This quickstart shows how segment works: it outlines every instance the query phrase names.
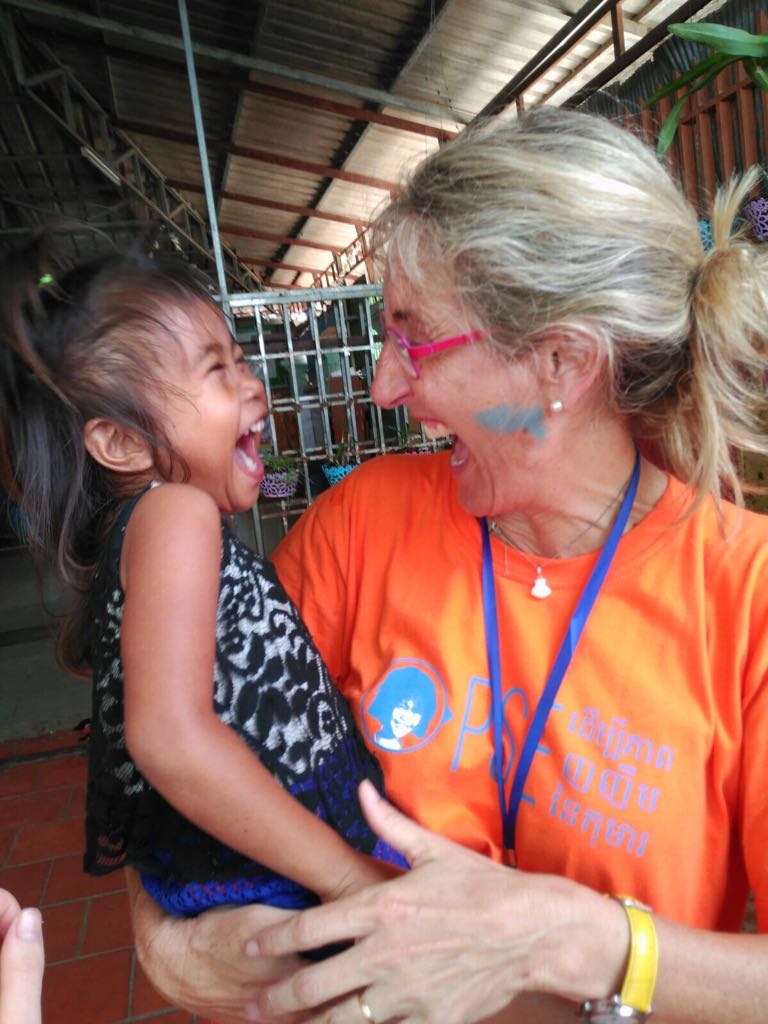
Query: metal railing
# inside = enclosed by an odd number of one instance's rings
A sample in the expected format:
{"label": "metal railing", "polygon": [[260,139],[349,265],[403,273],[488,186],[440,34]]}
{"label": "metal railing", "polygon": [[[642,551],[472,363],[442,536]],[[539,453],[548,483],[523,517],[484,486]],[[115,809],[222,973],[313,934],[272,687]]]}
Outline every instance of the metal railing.
{"label": "metal railing", "polygon": [[285,292],[261,292],[234,294],[229,297],[239,341],[252,368],[265,384],[269,409],[269,435],[265,451],[296,459],[300,484],[295,496],[279,499],[261,498],[253,510],[254,544],[261,554],[268,553],[315,497],[328,486],[323,470],[342,444],[357,462],[383,453],[412,449],[430,451],[436,446],[424,438],[419,427],[410,435],[406,409],[382,410],[371,401],[370,389],[382,343],[378,322],[381,305],[380,285],[355,285],[343,287]]}

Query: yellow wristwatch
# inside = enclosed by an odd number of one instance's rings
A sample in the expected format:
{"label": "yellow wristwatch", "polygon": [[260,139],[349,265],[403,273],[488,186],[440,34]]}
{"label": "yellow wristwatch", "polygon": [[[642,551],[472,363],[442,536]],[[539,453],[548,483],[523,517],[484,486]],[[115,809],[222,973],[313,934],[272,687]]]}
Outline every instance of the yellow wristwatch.
{"label": "yellow wristwatch", "polygon": [[628,896],[617,895],[610,897],[621,903],[626,913],[630,929],[630,948],[627,967],[621,991],[606,999],[589,999],[580,1006],[579,1015],[591,1024],[615,1024],[619,1021],[641,1024],[652,1014],[652,1001],[656,982],[658,965],[658,943],[651,908]]}

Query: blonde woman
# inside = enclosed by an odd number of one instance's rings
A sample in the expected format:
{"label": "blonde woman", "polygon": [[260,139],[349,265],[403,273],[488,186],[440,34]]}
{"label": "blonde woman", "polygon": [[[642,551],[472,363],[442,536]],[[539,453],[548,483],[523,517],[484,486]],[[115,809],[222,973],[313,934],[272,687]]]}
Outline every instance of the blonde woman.
{"label": "blonde woman", "polygon": [[[768,929],[768,799],[768,521],[741,508],[738,452],[767,453],[759,416],[763,408],[768,314],[768,255],[730,231],[755,178],[728,187],[714,203],[714,249],[704,253],[694,212],[646,145],[608,122],[573,112],[545,108],[516,121],[498,121],[464,133],[425,162],[377,224],[379,250],[385,254],[385,343],[372,392],[381,407],[404,406],[431,430],[453,436],[452,451],[427,458],[392,457],[366,464],[313,506],[276,552],[276,566],[385,772],[387,791],[404,818],[363,787],[360,795],[373,829],[408,856],[411,872],[342,901],[279,919],[259,908],[169,924],[137,896],[135,919],[142,961],[162,991],[191,1010],[227,1021],[264,1020],[469,1024],[501,1011],[508,1022],[570,1022],[576,1009],[593,1024],[646,1020],[714,1024],[763,1021],[768,1000],[768,938],[740,933],[748,892],[754,891],[759,931]],[[396,676],[403,709],[429,694],[430,718],[386,747],[377,696]],[[321,964],[301,962],[296,954],[329,943],[355,943]]]}

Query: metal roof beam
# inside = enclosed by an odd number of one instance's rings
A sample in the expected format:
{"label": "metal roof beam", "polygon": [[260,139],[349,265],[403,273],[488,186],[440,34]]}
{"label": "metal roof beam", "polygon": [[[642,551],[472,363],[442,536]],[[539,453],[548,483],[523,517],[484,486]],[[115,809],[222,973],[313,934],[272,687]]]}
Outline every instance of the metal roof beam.
{"label": "metal roof beam", "polygon": [[619,0],[588,0],[508,83],[486,105],[473,120],[478,121],[499,114],[560,59],[564,54],[598,22],[616,6]]}
{"label": "metal roof beam", "polygon": [[688,0],[650,30],[642,39],[627,50],[610,65],[592,79],[581,89],[566,101],[565,106],[577,106],[611,81],[619,74],[641,59],[644,55],[667,37],[669,24],[687,21],[708,4],[709,0]]}
{"label": "metal roof beam", "polygon": [[[217,198],[234,201],[263,208],[300,215],[309,218],[314,218],[339,223],[343,223],[357,227],[361,218],[350,217],[339,213],[334,213],[318,210],[314,208],[290,204],[242,193],[225,190],[219,190],[215,193]],[[173,179],[168,181],[169,186],[186,192],[203,193],[202,185],[187,181]]]}
{"label": "metal roof beam", "polygon": [[264,269],[284,270],[299,273],[310,273],[314,275],[322,272],[321,268],[298,265],[266,260],[261,260],[256,258],[240,257],[242,261],[248,265]]}
{"label": "metal roof beam", "polygon": [[[619,28],[614,13],[621,0],[588,0],[521,70],[476,116],[473,121],[480,120],[500,113],[515,100],[520,104],[524,92],[539,79],[555,64],[599,21],[608,13],[612,18],[612,44],[615,50],[621,48]],[[614,61],[565,102],[565,106],[576,107],[626,69],[630,67],[667,36],[669,24],[688,20],[707,4],[710,0],[687,0],[629,49],[617,55]],[[565,81],[554,86],[544,98],[549,98]],[[624,27],[630,24],[624,18]]]}
{"label": "metal roof beam", "polygon": [[[204,67],[197,67],[197,74],[199,79],[227,86],[234,90],[262,95],[304,108],[322,111],[350,119],[372,123],[397,130],[446,141],[456,136],[457,132],[375,110],[343,103],[308,93],[300,92],[236,76]],[[96,47],[89,45],[89,52],[128,61],[132,63],[177,75],[184,74],[184,67],[177,61],[159,57],[112,44],[104,44]],[[58,32],[55,38],[78,45],[82,43],[82,37],[64,32]]]}
{"label": "metal roof beam", "polygon": [[[252,147],[246,147],[219,140],[208,140],[207,144],[212,151],[226,152],[239,157],[286,168],[315,176],[335,178],[347,182],[390,192],[399,192],[399,187],[396,183],[347,171],[334,167],[315,163]],[[124,130],[193,146],[198,145],[194,135],[140,122],[123,120],[118,121],[119,127]]]}
{"label": "metal roof beam", "polygon": [[[259,58],[251,57],[221,48],[197,43],[192,50],[196,58],[205,57],[240,67],[351,96],[385,106],[413,111],[442,119],[465,122],[456,112],[442,106],[392,94],[388,92],[338,80],[306,71],[290,68]],[[0,0],[0,4],[33,13],[38,13],[118,35],[122,35],[178,50],[183,50],[183,42],[180,37],[73,10],[42,0]]]}
{"label": "metal roof beam", "polygon": [[328,243],[322,243],[302,238],[288,237],[241,228],[237,226],[220,224],[220,230],[222,234],[239,236],[274,242],[281,245],[305,247],[333,253],[341,253],[345,251],[345,247],[332,245]]}
{"label": "metal roof beam", "polygon": [[[44,44],[28,40],[30,46],[41,60],[60,73],[60,87],[39,89],[38,67],[29,67],[29,57],[19,46],[12,17],[0,13],[4,29],[3,39],[10,53],[17,84],[44,111],[58,124],[60,128],[100,169],[103,174],[143,203],[148,214],[161,221],[208,261],[213,263],[213,254],[205,221],[183,197],[169,189],[161,173],[135,146],[133,142],[113,125],[104,110],[75,77]],[[252,281],[260,285],[259,277],[238,262],[236,254],[227,249],[228,273],[236,286],[241,287]],[[168,212],[172,201],[181,213],[181,223],[171,217]],[[125,168],[119,161],[121,155],[130,157]]]}

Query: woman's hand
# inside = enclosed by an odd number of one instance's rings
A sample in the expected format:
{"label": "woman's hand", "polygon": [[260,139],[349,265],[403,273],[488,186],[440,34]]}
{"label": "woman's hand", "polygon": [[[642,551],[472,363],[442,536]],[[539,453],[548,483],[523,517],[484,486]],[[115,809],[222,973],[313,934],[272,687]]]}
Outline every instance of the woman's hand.
{"label": "woman's hand", "polygon": [[[340,1000],[330,1014],[321,1009],[310,1020],[362,1024],[367,1015],[358,998],[359,993],[375,1024],[388,1021],[472,1024],[505,1007],[524,993],[549,993],[570,1000],[566,1016],[572,1019],[574,1004],[589,996],[609,995],[619,985],[628,948],[628,934],[623,910],[615,903],[565,879],[513,871],[427,831],[397,813],[365,782],[360,789],[361,802],[373,830],[409,859],[413,869],[400,878],[366,890],[356,896],[298,914],[256,935],[253,951],[267,957],[278,957],[354,938],[355,946],[327,961],[310,965],[262,990],[257,1003],[266,1020]],[[534,1019],[562,1020],[566,1005],[546,998],[547,1009]],[[534,1020],[522,1013],[512,1012],[508,1020]],[[525,999],[527,1007],[541,998]]]}
{"label": "woman's hand", "polygon": [[21,910],[17,901],[8,891],[0,888],[0,937],[2,945],[0,952],[0,1024],[41,1024],[41,992],[45,960],[42,933],[41,913],[36,909]]}
{"label": "woman's hand", "polygon": [[[293,914],[275,908],[257,905],[208,911],[193,919],[169,916],[146,894],[136,874],[130,868],[126,872],[137,953],[142,966],[153,985],[169,1002],[205,1019],[214,1019],[221,1024],[238,1024],[261,1019],[256,1008],[256,995],[264,984],[294,973],[306,960],[290,956],[277,959],[257,958],[246,953],[246,944],[265,924],[290,918]],[[302,1015],[280,1016],[280,1024],[300,1021]]]}

